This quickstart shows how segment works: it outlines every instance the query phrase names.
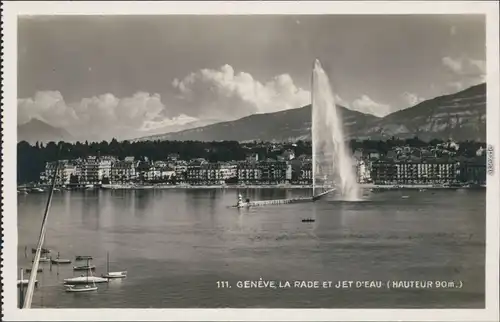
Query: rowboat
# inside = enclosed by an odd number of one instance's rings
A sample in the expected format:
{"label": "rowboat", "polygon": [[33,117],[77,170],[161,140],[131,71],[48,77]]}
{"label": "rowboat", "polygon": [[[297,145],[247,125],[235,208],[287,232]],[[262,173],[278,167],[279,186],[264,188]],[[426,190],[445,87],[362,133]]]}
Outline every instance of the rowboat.
{"label": "rowboat", "polygon": [[88,284],[83,286],[71,285],[66,285],[66,292],[84,292],[97,291],[98,289],[98,287],[94,285],[96,284],[90,285]]}
{"label": "rowboat", "polygon": [[75,266],[74,265],[73,270],[78,271],[86,271],[90,269],[91,270],[95,270],[96,266],[95,265],[91,265],[89,266],[85,265],[83,266]]}
{"label": "rowboat", "polygon": [[78,255],[80,256],[76,256],[75,259],[77,261],[92,260],[93,258],[92,256],[86,255]]}

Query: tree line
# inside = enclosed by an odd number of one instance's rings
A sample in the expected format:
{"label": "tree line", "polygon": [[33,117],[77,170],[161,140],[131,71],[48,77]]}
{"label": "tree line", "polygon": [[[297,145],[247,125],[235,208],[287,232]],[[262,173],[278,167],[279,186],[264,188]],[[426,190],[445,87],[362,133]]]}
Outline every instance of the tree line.
{"label": "tree line", "polygon": [[[95,142],[78,142],[74,143],[62,142],[50,142],[46,144],[40,143],[32,144],[22,141],[17,144],[17,179],[19,184],[38,180],[40,173],[44,171],[46,162],[64,159],[72,159],[85,158],[89,156],[102,156],[111,155],[121,159],[130,156],[140,159],[146,157],[150,160],[165,160],[172,154],[177,154],[179,159],[186,160],[197,158],[203,158],[211,162],[224,161],[243,160],[251,153],[257,153],[260,160],[271,158],[275,159],[286,149],[292,149],[296,156],[304,154],[311,155],[311,142],[305,141],[298,141],[294,143],[277,143],[255,142],[242,143],[235,141],[202,142],[198,141],[146,141],[134,142],[113,140],[109,141]],[[392,138],[386,141],[378,140],[352,140],[348,143],[353,151],[357,149],[373,150],[385,154],[394,147],[408,145],[412,147],[422,147],[430,145],[436,145],[444,142],[440,140],[434,140],[430,142],[425,142],[416,138],[404,139]],[[460,147],[458,154],[472,157],[480,146],[484,146],[484,143],[471,141],[459,142]]]}

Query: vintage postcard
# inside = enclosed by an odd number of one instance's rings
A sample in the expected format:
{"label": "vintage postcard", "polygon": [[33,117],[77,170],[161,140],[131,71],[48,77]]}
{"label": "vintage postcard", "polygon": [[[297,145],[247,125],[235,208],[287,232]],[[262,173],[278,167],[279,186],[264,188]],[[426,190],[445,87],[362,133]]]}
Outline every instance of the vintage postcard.
{"label": "vintage postcard", "polygon": [[3,2],[2,27],[2,311],[5,320],[53,320],[358,321],[499,321],[499,295],[499,26],[498,1],[401,2],[295,2],[38,2]]}

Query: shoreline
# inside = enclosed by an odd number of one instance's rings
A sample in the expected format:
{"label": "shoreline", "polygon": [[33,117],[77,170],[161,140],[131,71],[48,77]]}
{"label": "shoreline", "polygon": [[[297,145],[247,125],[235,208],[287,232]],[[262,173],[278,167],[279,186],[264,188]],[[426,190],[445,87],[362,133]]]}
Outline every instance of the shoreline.
{"label": "shoreline", "polygon": [[[137,190],[155,190],[178,189],[225,189],[229,190],[240,189],[283,189],[287,190],[296,189],[312,189],[312,185],[292,185],[288,184],[266,185],[188,185],[184,184],[178,185],[132,185],[111,184],[107,185],[100,185],[92,187],[75,187],[61,188],[64,190]],[[359,187],[364,190],[380,191],[389,190],[426,190],[445,189],[449,190],[466,189],[486,189],[486,185],[456,186],[430,185],[418,184],[420,185],[407,185],[401,184],[391,185],[359,184]],[[48,190],[50,186],[39,186],[43,191],[31,191],[34,192],[43,192]],[[17,190],[32,190],[34,187],[30,188],[21,186]],[[332,187],[315,187],[318,189],[328,189]]]}
{"label": "shoreline", "polygon": [[[312,189],[312,185],[286,185],[283,184],[279,185],[172,185],[142,186],[111,185],[103,185],[100,189],[111,190],[140,190],[163,189]],[[387,190],[404,190],[427,189],[477,189],[486,188],[486,186],[452,186],[430,185],[386,185],[364,184],[359,184],[360,189]],[[317,189],[321,189],[323,187],[316,187]],[[332,187],[324,187],[327,189]]]}

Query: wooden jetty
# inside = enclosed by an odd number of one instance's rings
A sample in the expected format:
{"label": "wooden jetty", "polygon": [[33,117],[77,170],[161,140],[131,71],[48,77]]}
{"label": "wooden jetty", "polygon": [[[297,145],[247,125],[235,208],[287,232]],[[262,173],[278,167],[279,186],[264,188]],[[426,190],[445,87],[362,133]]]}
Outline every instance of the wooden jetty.
{"label": "wooden jetty", "polygon": [[333,188],[311,197],[288,198],[286,199],[264,200],[252,201],[249,200],[243,201],[241,195],[238,196],[238,200],[237,204],[232,207],[239,208],[255,207],[259,206],[276,205],[287,204],[298,203],[313,202],[319,199],[325,195],[336,190]]}

